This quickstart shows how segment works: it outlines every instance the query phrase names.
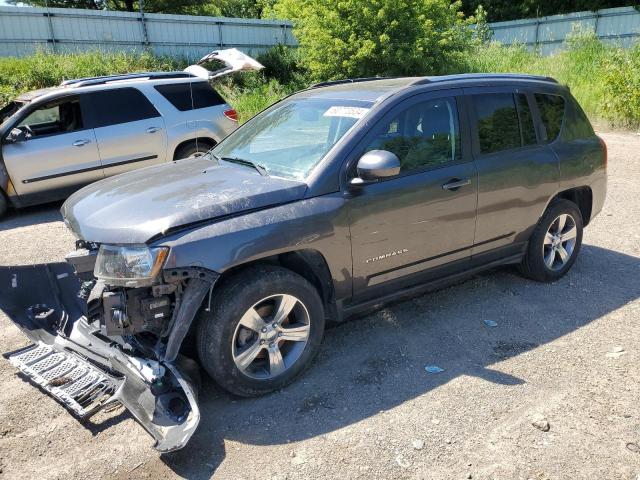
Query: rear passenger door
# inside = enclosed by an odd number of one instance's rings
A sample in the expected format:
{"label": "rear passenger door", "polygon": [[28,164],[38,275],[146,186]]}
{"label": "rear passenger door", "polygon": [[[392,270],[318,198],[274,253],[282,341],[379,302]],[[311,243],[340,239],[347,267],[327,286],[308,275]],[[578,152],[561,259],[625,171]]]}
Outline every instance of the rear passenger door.
{"label": "rear passenger door", "polygon": [[89,100],[91,107],[91,119],[97,140],[101,161],[105,176],[108,176],[166,161],[167,140],[164,122],[160,114],[142,92],[135,88],[125,87],[94,92],[89,94]]}
{"label": "rear passenger door", "polygon": [[482,88],[464,89],[471,125],[473,151],[478,170],[478,211],[473,256],[486,253],[485,259],[490,261],[492,256],[501,257],[520,252],[543,211],[550,197],[557,192],[559,178],[558,159],[544,141],[544,133],[540,128],[532,95],[529,91],[513,87]]}

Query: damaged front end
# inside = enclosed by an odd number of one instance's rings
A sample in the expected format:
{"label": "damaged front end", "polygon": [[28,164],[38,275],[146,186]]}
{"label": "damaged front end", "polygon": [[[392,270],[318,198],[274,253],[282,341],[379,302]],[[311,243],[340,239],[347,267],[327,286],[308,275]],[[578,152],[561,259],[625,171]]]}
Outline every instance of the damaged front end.
{"label": "damaged front end", "polygon": [[198,367],[194,361],[179,354],[180,348],[203,301],[219,277],[215,273],[197,268],[165,269],[142,285],[124,286],[92,276],[97,255],[97,245],[80,245],[80,249],[67,257],[67,262],[17,267],[0,267],[0,308],[25,334],[34,344],[7,355],[10,362],[32,381],[56,398],[79,417],[87,418],[99,411],[120,402],[156,440],[156,449],[166,453],[184,447],[197,427],[200,417],[197,401]]}

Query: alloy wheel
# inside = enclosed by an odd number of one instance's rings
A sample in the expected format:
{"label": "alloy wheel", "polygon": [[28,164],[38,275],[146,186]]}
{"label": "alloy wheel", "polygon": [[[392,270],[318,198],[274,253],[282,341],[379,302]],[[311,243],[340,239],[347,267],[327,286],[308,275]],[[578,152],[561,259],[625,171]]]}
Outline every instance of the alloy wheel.
{"label": "alloy wheel", "polygon": [[255,379],[268,380],[280,375],[293,366],[303,353],[308,341],[311,327],[309,313],[303,302],[294,296],[286,294],[279,294],[267,297],[256,303],[244,313],[234,332],[232,343],[232,354],[235,365],[243,374]]}
{"label": "alloy wheel", "polygon": [[555,271],[560,270],[568,263],[572,256],[576,245],[577,229],[575,219],[569,214],[561,214],[553,221],[545,235],[543,243],[543,256],[545,265],[551,270]]}

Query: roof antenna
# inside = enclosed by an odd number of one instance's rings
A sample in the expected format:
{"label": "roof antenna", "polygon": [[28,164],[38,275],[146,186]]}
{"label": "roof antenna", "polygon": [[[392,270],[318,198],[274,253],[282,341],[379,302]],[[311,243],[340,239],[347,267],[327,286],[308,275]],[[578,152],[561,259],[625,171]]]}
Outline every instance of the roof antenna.
{"label": "roof antenna", "polygon": [[[193,113],[195,109],[192,81],[193,83],[193,74],[189,74],[189,86],[191,105],[191,109]],[[195,134],[195,138],[196,152],[193,153],[196,154],[199,152],[198,143],[198,122],[197,118],[194,122]],[[189,38],[189,43],[188,47],[189,51],[188,60],[191,65],[192,62],[191,54],[192,56],[191,43]]]}

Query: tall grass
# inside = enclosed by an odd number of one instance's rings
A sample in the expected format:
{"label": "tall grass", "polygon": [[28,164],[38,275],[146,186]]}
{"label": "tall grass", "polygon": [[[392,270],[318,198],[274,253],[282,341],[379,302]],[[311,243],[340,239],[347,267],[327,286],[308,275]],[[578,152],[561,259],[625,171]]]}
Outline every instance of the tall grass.
{"label": "tall grass", "polygon": [[184,62],[168,58],[154,56],[146,52],[138,54],[118,52],[110,53],[96,51],[84,53],[53,54],[40,51],[31,56],[19,58],[11,57],[0,57],[0,102],[5,103],[20,93],[30,90],[58,85],[62,81],[66,79],[143,71],[184,69]]}
{"label": "tall grass", "polygon": [[[551,76],[569,87],[592,120],[629,128],[640,128],[640,45],[625,49],[615,45],[607,45],[598,40],[593,33],[577,31],[572,34],[565,48],[550,56],[544,56],[523,46],[503,46],[497,43],[470,46],[466,51],[460,52],[455,63],[448,66],[447,72],[418,72],[418,74],[432,74],[458,72],[517,72]],[[56,85],[64,79],[140,71],[182,69],[186,63],[180,60],[155,57],[149,54],[106,53],[96,52],[54,55],[42,52],[23,58],[0,58],[0,103],[4,103],[24,91]],[[269,105],[285,96],[308,86],[308,78],[305,71],[300,65],[300,52],[293,52],[283,47],[277,47],[258,58],[266,67],[264,71],[256,73],[241,73],[219,82],[216,88],[238,112],[241,121],[245,121]]]}

